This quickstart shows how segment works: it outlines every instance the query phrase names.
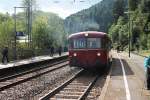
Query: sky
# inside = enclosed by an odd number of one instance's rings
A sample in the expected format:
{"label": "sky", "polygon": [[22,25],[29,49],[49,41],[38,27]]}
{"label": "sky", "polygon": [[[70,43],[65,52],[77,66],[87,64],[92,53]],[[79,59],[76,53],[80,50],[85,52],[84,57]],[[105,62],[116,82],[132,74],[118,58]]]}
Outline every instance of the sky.
{"label": "sky", "polygon": [[[101,1],[102,0],[36,0],[38,9],[46,12],[52,12],[58,14],[58,16],[63,17],[61,18],[66,18],[68,16],[81,10],[86,9],[97,3]],[[0,13],[4,13],[9,12],[7,13],[13,14],[14,12],[14,8],[15,6],[18,7],[22,6],[22,0],[0,0]],[[24,9],[19,9],[21,8],[17,9],[17,12],[20,12]]]}

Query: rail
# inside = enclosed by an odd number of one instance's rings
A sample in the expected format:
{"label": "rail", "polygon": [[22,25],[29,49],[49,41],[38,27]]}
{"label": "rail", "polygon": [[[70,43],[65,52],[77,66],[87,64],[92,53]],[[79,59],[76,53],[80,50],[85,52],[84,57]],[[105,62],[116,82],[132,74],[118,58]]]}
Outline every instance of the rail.
{"label": "rail", "polygon": [[[50,92],[44,96],[39,99],[40,100],[49,100],[51,98],[53,100],[54,98],[53,97],[57,95],[57,93],[59,93],[64,92],[61,90],[66,89],[67,89],[67,85],[68,86],[72,83],[73,84],[75,83],[73,83],[76,78],[79,78],[76,76],[78,76],[84,71],[82,70],[81,70],[78,72],[73,76],[65,82],[61,84],[61,85],[54,89]],[[88,82],[89,85],[88,86],[86,85],[81,86],[81,87],[85,88],[84,91],[80,92],[76,92],[80,94],[81,95],[72,95],[79,99],[76,100],[84,100],[93,86],[96,82],[99,77],[99,75],[97,75],[93,80],[92,78],[92,82],[91,80],[89,84]],[[77,86],[73,86],[71,87],[75,87]],[[58,94],[58,95],[63,96],[59,94]],[[65,97],[64,95],[63,100]],[[79,82],[78,84],[80,84]]]}
{"label": "rail", "polygon": [[78,100],[84,100],[86,96],[87,96],[89,91],[93,86],[99,77],[99,74],[89,85],[82,95],[80,96]]}
{"label": "rail", "polygon": [[17,77],[27,74],[37,71],[48,68],[49,67],[59,64],[68,60],[64,60],[62,61],[56,62],[49,65],[41,66],[37,68],[32,69],[27,71],[16,74],[4,77],[0,78],[0,82],[4,81]]}
{"label": "rail", "polygon": [[[32,76],[26,77],[16,77],[20,79],[19,80],[14,82],[12,82],[0,87],[0,91],[2,91],[9,88],[13,86],[15,86],[22,83],[30,80],[41,76],[42,75],[43,75],[56,70],[66,66],[69,64],[67,63],[63,63],[65,64],[52,68],[51,66],[51,69],[41,72],[39,72],[39,73]],[[4,78],[3,80],[5,80]],[[13,75],[13,77],[14,77],[14,76]],[[9,78],[10,78],[10,77],[9,76]],[[7,81],[6,82],[7,84]],[[2,82],[1,81],[1,83],[2,83]],[[4,83],[5,83],[5,82],[4,81]]]}
{"label": "rail", "polygon": [[71,82],[82,72],[83,72],[83,69],[79,71],[73,76],[61,85],[50,92],[44,96],[39,99],[40,100],[47,100],[58,92],[66,86]]}

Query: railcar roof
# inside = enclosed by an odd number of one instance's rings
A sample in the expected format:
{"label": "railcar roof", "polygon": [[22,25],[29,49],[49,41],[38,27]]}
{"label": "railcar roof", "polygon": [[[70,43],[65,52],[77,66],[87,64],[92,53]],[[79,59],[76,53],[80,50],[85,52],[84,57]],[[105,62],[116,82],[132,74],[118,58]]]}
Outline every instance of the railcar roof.
{"label": "railcar roof", "polygon": [[71,34],[69,37],[70,38],[82,36],[86,36],[84,35],[87,34],[90,36],[90,35],[95,36],[106,36],[107,34],[103,32],[93,31],[87,31],[83,32],[80,32]]}

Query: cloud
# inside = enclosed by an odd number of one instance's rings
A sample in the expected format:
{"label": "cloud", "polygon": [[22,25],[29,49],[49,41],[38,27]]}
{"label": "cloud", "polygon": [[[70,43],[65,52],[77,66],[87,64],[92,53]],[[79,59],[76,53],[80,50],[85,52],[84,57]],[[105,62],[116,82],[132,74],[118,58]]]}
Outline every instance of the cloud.
{"label": "cloud", "polygon": [[41,8],[41,10],[48,12],[50,12],[58,14],[60,17],[65,18],[71,14],[75,13],[75,11],[71,9],[65,9],[60,7],[56,7],[52,6],[53,7],[49,7]]}
{"label": "cloud", "polygon": [[60,17],[65,18],[70,15],[79,11],[83,9],[89,8],[91,6],[101,1],[102,0],[85,0],[85,2],[80,2],[80,0],[76,0],[76,2],[73,1],[75,0],[45,0],[43,3],[43,0],[37,0],[37,2],[41,10],[48,12],[52,12],[58,14]]}
{"label": "cloud", "polygon": [[[0,12],[5,13],[7,12],[11,14],[14,13],[14,7],[17,6],[21,6],[21,0],[0,0],[1,4],[0,2]],[[17,9],[17,12],[23,11],[21,9]]]}
{"label": "cloud", "polygon": [[[64,18],[83,9],[89,8],[91,6],[101,1],[102,0],[83,0],[86,2],[79,2],[82,0],[75,0],[77,2],[74,2],[74,0],[35,0],[37,1],[37,4],[40,10],[48,12],[52,12],[57,14],[61,17]],[[0,12],[4,13],[9,12],[10,14],[14,13],[14,7],[17,6],[21,6],[22,0],[0,0],[1,4],[0,2]],[[19,12],[23,10],[24,9],[17,9],[17,12]]]}
{"label": "cloud", "polygon": [[[71,14],[75,13],[76,11],[75,7],[73,7],[75,6],[71,4],[71,0],[46,0],[45,1],[44,3],[43,0],[38,0],[37,2],[37,6],[38,5],[40,10],[48,12],[56,13],[57,14],[61,17],[64,18],[70,15]],[[57,1],[57,3],[55,2]]]}

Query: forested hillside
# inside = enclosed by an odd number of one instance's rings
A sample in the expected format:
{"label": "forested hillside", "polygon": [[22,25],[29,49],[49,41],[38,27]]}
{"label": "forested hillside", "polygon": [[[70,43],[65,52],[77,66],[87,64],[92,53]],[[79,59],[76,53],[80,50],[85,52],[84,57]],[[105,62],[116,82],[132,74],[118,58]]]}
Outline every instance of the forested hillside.
{"label": "forested hillside", "polygon": [[119,5],[118,2],[123,2],[123,0],[116,0],[116,1],[113,8],[114,9],[113,13],[114,17],[116,15],[118,15],[117,19],[116,17],[112,25],[109,30],[109,34],[112,39],[113,44],[115,44],[115,46],[119,45],[123,50],[128,49],[128,46],[130,42],[131,48],[131,50],[148,50],[150,47],[150,34],[149,36],[150,30],[150,0],[128,0],[128,5],[124,11],[123,7],[121,11],[120,7],[118,10]]}
{"label": "forested hillside", "polygon": [[[150,30],[150,0],[102,0],[102,1],[95,5],[94,5],[88,9],[83,10],[66,18],[64,22],[66,32],[70,34],[77,32],[83,31],[92,30],[107,32],[112,39],[114,46],[115,48],[118,44],[123,50],[128,49],[129,41],[130,39],[131,49],[132,50],[137,50],[141,49],[141,50],[150,48],[150,34],[149,36]],[[129,34],[130,32],[130,36],[129,38]]]}
{"label": "forested hillside", "polygon": [[95,30],[100,31],[107,32],[109,27],[110,27],[113,21],[113,9],[114,1],[116,0],[104,0],[98,3],[99,4],[94,5],[88,9],[83,10],[66,18],[64,22],[65,23],[65,27],[66,31],[70,34],[76,32],[90,30]]}

